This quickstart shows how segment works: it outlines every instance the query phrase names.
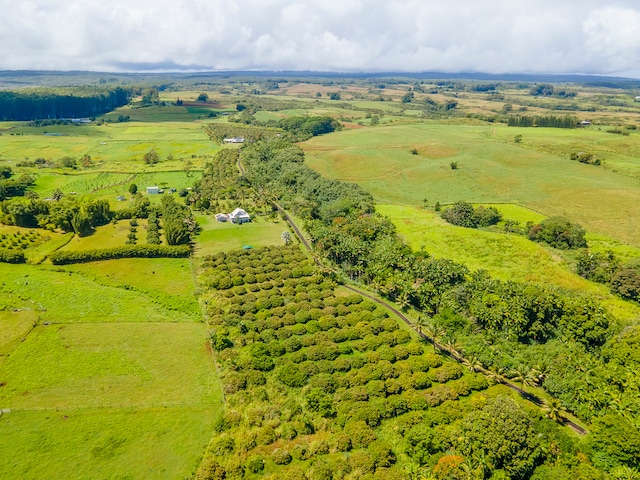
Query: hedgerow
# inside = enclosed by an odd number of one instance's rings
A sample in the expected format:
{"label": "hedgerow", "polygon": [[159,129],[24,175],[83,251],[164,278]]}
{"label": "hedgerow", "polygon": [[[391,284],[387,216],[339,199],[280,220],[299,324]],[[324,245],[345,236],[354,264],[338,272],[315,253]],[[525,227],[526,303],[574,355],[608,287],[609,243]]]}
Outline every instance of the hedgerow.
{"label": "hedgerow", "polygon": [[173,258],[188,257],[191,253],[192,249],[190,245],[169,246],[163,245],[129,245],[105,249],[100,249],[80,251],[57,251],[51,254],[49,258],[54,265],[60,265],[78,263],[125,258]]}

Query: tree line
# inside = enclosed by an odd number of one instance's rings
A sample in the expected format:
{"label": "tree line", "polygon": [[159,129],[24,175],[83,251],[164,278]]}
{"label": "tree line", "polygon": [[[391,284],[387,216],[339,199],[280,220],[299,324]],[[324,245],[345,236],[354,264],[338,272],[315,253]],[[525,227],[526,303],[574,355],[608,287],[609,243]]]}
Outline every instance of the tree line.
{"label": "tree line", "polygon": [[81,88],[35,89],[16,91],[0,91],[0,121],[31,121],[41,119],[75,118],[86,117],[91,117],[111,111],[128,103],[133,93],[132,89],[119,87],[111,88],[89,87]]}

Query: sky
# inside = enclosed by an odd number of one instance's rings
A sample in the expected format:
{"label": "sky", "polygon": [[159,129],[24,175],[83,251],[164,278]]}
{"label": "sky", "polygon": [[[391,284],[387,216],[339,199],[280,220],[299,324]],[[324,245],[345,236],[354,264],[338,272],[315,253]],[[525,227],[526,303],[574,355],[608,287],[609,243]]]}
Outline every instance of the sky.
{"label": "sky", "polygon": [[423,0],[20,0],[0,0],[0,70],[82,70],[105,71],[254,70],[353,72],[418,72],[422,71],[504,73],[570,73],[640,77],[640,2],[635,0]]}

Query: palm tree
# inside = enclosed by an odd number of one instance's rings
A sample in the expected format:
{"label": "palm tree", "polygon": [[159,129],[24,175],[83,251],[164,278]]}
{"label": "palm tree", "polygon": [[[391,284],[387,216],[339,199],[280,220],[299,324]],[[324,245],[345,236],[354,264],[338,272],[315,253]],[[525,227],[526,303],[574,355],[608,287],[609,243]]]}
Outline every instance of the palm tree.
{"label": "palm tree", "polygon": [[415,326],[418,332],[422,337],[423,333],[423,329],[429,325],[430,324],[429,319],[429,317],[424,315],[419,315],[415,323]]}
{"label": "palm tree", "polygon": [[526,366],[521,366],[518,368],[510,370],[510,378],[516,382],[521,384],[521,389],[526,392],[525,388],[534,384],[536,379],[535,375],[532,371],[532,369]]}
{"label": "palm tree", "polygon": [[436,323],[432,321],[427,325],[426,330],[427,334],[431,337],[434,349],[434,353],[436,350],[436,344],[444,333],[444,329]]}
{"label": "palm tree", "polygon": [[482,368],[482,365],[477,355],[473,354],[468,357],[463,359],[463,363],[471,372],[475,373],[478,369]]}
{"label": "palm tree", "polygon": [[615,480],[636,480],[640,479],[640,472],[630,467],[626,466],[617,466],[610,471],[611,478]]}
{"label": "palm tree", "polygon": [[560,400],[555,398],[551,398],[550,400],[546,402],[546,406],[545,408],[547,417],[557,422],[561,422],[562,418],[562,408]]}

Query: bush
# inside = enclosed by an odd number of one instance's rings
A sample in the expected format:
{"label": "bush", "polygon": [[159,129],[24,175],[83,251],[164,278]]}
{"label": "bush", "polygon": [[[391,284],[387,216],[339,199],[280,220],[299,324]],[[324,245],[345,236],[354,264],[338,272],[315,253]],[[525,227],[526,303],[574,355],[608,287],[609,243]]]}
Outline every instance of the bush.
{"label": "bush", "polygon": [[300,387],[304,386],[307,382],[307,377],[303,371],[296,364],[292,363],[288,363],[280,368],[277,373],[276,376],[279,380],[287,386],[292,387]]}
{"label": "bush", "polygon": [[265,464],[264,459],[260,456],[255,456],[248,459],[246,463],[246,469],[251,473],[258,473],[263,471]]}
{"label": "bush", "polygon": [[20,251],[11,250],[7,249],[0,249],[0,262],[7,263],[16,264],[25,263],[26,259],[24,253]]}
{"label": "bush", "polygon": [[275,448],[271,454],[272,461],[278,465],[287,465],[292,461],[292,457],[288,450],[279,448]]}
{"label": "bush", "polygon": [[131,245],[126,246],[103,249],[80,251],[57,251],[51,254],[49,258],[54,265],[59,265],[125,258],[175,258],[188,257],[191,253],[191,245],[170,246],[162,245]]}
{"label": "bush", "polygon": [[563,249],[568,249],[583,248],[587,247],[584,228],[577,224],[572,224],[566,217],[550,217],[537,224],[532,226],[528,234],[529,239],[540,242],[544,242],[556,248]]}

